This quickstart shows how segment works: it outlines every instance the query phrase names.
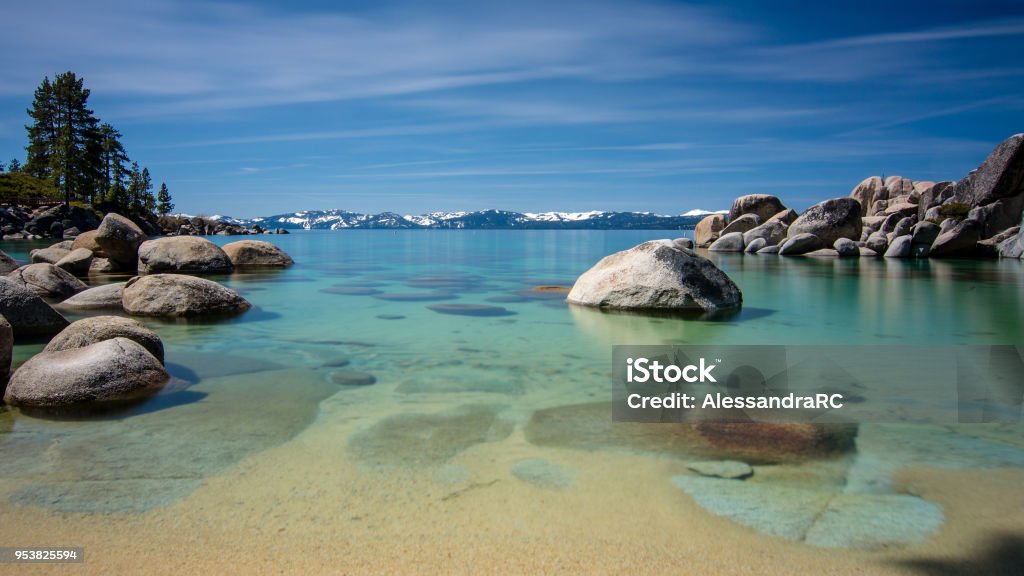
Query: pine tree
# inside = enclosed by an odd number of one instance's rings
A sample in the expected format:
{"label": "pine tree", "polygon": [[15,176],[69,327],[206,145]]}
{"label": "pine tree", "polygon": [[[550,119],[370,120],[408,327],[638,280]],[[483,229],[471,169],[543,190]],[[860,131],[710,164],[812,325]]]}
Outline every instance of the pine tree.
{"label": "pine tree", "polygon": [[122,134],[108,123],[104,123],[99,126],[100,161],[103,171],[101,190],[108,191],[116,184],[123,185],[127,172],[127,164],[129,159],[123,145],[120,141]]}
{"label": "pine tree", "polygon": [[161,215],[165,215],[170,213],[174,208],[174,204],[170,202],[172,199],[167,188],[166,183],[162,183],[157,195],[157,213]]}
{"label": "pine tree", "polygon": [[8,172],[13,173],[22,172],[22,166],[20,162],[17,158],[12,158],[8,164]]}
{"label": "pine tree", "polygon": [[90,91],[84,87],[84,81],[70,71],[56,76],[52,83],[46,77],[36,90],[32,107],[28,111],[33,123],[26,126],[29,138],[27,171],[31,175],[48,180],[63,194],[66,206],[74,199],[93,200],[96,192],[100,187],[103,168],[101,164],[101,137],[97,119],[87,105]]}

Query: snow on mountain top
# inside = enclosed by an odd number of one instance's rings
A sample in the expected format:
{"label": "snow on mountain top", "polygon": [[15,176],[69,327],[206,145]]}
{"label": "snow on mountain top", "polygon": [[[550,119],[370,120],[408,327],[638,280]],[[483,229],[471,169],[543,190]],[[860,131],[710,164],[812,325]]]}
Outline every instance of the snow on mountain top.
{"label": "snow on mountain top", "polygon": [[688,217],[705,216],[715,214],[728,214],[729,210],[710,211],[698,209],[694,209],[687,212],[680,216]]}

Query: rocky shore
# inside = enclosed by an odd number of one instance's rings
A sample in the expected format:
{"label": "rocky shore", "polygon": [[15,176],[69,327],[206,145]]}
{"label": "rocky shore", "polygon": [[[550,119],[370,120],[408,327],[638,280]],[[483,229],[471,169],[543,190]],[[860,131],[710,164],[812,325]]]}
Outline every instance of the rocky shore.
{"label": "rocky shore", "polygon": [[[252,306],[234,290],[196,275],[229,273],[242,268],[282,268],[294,263],[282,249],[266,242],[247,240],[226,245],[223,249],[206,239],[187,236],[171,236],[148,240],[148,234],[132,220],[111,212],[96,223],[95,229],[30,253],[30,263],[21,265],[0,250],[0,352],[0,391],[6,403],[33,410],[64,409],[86,405],[130,402],[156,393],[171,379],[163,367],[165,349],[157,334],[130,317],[216,317],[238,315]],[[13,344],[48,339],[46,348],[10,374]],[[108,311],[113,315],[92,317],[70,323],[60,312]],[[126,282],[111,283],[110,274],[137,274]]]}

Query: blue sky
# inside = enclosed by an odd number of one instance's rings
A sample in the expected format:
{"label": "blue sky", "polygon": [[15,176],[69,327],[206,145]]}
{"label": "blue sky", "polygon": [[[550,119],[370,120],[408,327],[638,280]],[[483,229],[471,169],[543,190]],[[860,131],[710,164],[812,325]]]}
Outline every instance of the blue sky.
{"label": "blue sky", "polygon": [[251,216],[306,209],[340,208],[364,212],[502,209],[529,211],[635,210],[680,213],[693,208],[721,209],[742,193],[774,193],[797,209],[848,191],[869,174],[900,174],[916,179],[957,179],[980,162],[997,142],[1024,129],[1024,6],[1021,2],[609,2],[317,2],[295,7],[286,2],[97,2],[44,0],[4,6],[5,34],[0,37],[0,158],[24,157],[26,113],[34,88],[44,76],[70,69],[85,77],[95,113],[121,130],[130,155],[150,168],[156,182],[166,181],[181,212]]}

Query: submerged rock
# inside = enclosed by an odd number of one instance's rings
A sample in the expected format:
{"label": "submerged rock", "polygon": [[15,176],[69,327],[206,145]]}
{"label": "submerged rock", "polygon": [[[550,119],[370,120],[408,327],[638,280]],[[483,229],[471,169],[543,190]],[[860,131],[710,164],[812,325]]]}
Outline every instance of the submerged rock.
{"label": "submerged rock", "polygon": [[68,321],[39,297],[23,285],[6,277],[0,277],[0,315],[4,316],[11,325],[16,338],[36,336],[48,336],[58,333],[68,325]]}
{"label": "submerged rock", "polygon": [[234,266],[239,268],[248,267],[287,267],[293,265],[294,261],[284,250],[269,242],[253,240],[243,240],[224,245],[223,250],[227,255]]}
{"label": "submerged rock", "polygon": [[428,309],[443,314],[487,317],[515,315],[515,312],[509,310],[503,307],[472,304],[435,304],[427,306]]}
{"label": "submerged rock", "polygon": [[119,337],[129,339],[142,346],[163,364],[164,358],[164,348],[161,340],[154,332],[135,320],[117,316],[95,316],[76,321],[55,336],[45,347],[44,352],[53,352],[86,347],[99,342]]}
{"label": "submerged rock", "polygon": [[168,272],[202,274],[229,273],[233,271],[234,267],[227,254],[219,247],[209,240],[192,236],[177,236],[149,240],[141,244],[138,250],[138,269],[140,274],[150,274]]}
{"label": "submerged rock", "polygon": [[38,295],[44,297],[64,299],[84,290],[88,287],[69,273],[49,263],[39,263],[21,267],[10,273],[8,277]]}
{"label": "submerged rock", "polygon": [[376,383],[376,377],[370,373],[349,371],[336,371],[329,374],[331,382],[340,386],[357,387],[372,385]]}
{"label": "submerged rock", "polygon": [[567,298],[570,303],[609,309],[670,311],[675,310],[700,310],[712,312],[739,308],[742,304],[741,291],[730,278],[710,261],[691,251],[677,248],[670,240],[657,240],[643,243],[633,248],[605,257],[577,280]]}
{"label": "submerged rock", "polygon": [[122,300],[125,311],[132,315],[149,316],[180,317],[238,314],[249,309],[251,304],[234,291],[215,282],[191,276],[175,274],[158,274],[132,278],[125,286]]}
{"label": "submerged rock", "polygon": [[747,463],[733,460],[692,462],[687,465],[688,469],[702,476],[727,479],[742,480],[753,476],[754,472],[753,468]]}
{"label": "submerged rock", "polygon": [[38,354],[21,366],[13,375],[4,396],[5,402],[11,405],[34,407],[59,407],[85,403],[132,400],[155,393],[169,380],[169,376],[159,361],[143,347],[130,339],[117,337],[80,348]]}

